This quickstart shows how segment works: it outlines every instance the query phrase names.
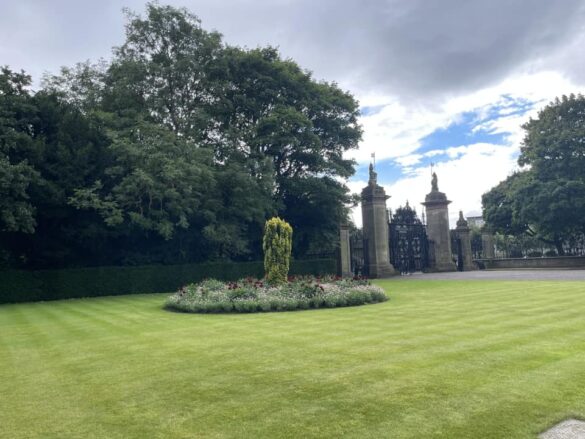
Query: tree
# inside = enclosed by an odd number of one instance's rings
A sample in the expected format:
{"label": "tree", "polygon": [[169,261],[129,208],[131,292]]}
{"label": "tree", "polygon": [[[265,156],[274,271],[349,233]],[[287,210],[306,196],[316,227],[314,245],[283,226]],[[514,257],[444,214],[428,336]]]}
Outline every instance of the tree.
{"label": "tree", "polygon": [[156,125],[145,123],[135,125],[134,129],[124,135],[116,135],[110,147],[116,162],[105,171],[104,180],[96,180],[90,188],[79,188],[71,199],[72,204],[79,208],[92,208],[98,211],[108,225],[114,226],[124,224],[135,226],[147,231],[153,231],[170,240],[176,228],[188,228],[190,218],[198,211],[204,211],[203,196],[214,184],[208,164],[210,159],[203,150],[192,148],[172,133]]}
{"label": "tree", "polygon": [[539,112],[536,119],[531,119],[522,127],[526,132],[518,161],[521,166],[529,165],[535,176],[541,182],[564,180],[569,181],[585,181],[585,97],[581,95],[571,95],[558,98]]}
{"label": "tree", "polygon": [[220,33],[203,31],[199,19],[185,8],[176,8],[147,2],[145,18],[126,9],[126,42],[114,51],[115,57],[109,71],[109,79],[113,98],[120,96],[130,95],[135,98],[135,102],[146,109],[151,120],[166,127],[178,135],[194,141],[204,140],[208,135],[212,126],[209,115],[210,109],[218,100],[216,76],[221,72],[219,60],[223,49]]}
{"label": "tree", "polygon": [[30,159],[38,155],[38,144],[34,138],[33,126],[37,115],[29,90],[31,78],[23,72],[19,73],[13,72],[7,67],[2,67],[0,71],[0,231],[33,233],[36,225],[35,216],[35,208],[30,201],[30,186],[38,182],[39,174],[30,163]]}
{"label": "tree", "polygon": [[343,158],[346,151],[356,147],[361,137],[356,99],[333,83],[317,81],[291,59],[283,59],[273,47],[250,50],[226,46],[219,33],[204,31],[198,18],[185,9],[148,3],[143,17],[126,10],[126,41],[114,51],[113,60],[81,63],[54,76],[46,75],[40,92],[29,92],[30,77],[3,69],[0,86],[0,246],[31,268],[107,264],[178,263],[218,259],[247,260],[261,258],[264,220],[278,214],[287,218],[295,228],[295,256],[299,257],[316,248],[326,253],[337,236],[338,224],[346,220],[351,199],[342,179],[354,174],[354,161]]}
{"label": "tree", "polygon": [[527,219],[521,215],[520,205],[522,201],[518,196],[518,192],[521,187],[526,187],[532,176],[526,172],[516,172],[493,188],[482,196],[483,212],[483,216],[487,224],[496,231],[508,235],[516,235],[524,233],[534,234],[536,232],[531,229]]}
{"label": "tree", "polygon": [[[128,120],[138,117],[167,128],[194,148],[209,149],[213,155],[213,176],[222,181],[238,180],[239,187],[246,189],[243,204],[235,192],[222,190],[208,193],[221,196],[210,204],[219,208],[205,227],[205,236],[216,241],[220,257],[251,247],[242,242],[242,234],[256,231],[252,241],[259,243],[264,218],[277,213],[287,216],[295,228],[307,232],[295,234],[295,249],[302,252],[310,247],[299,240],[309,242],[337,233],[338,224],[347,218],[348,187],[335,181],[335,177],[348,177],[354,173],[354,162],[343,158],[345,151],[357,147],[362,131],[357,122],[358,105],[354,98],[333,84],[318,82],[291,60],[283,60],[274,48],[246,50],[223,45],[220,34],[203,30],[197,17],[185,10],[149,2],[145,18],[128,12],[127,40],[115,53],[115,58],[105,80],[104,109]],[[320,217],[328,219],[317,224],[305,214],[315,207],[315,194],[320,191],[320,205],[331,208]],[[226,246],[230,243],[240,243],[226,253]],[[240,210],[231,210],[230,205],[240,205]],[[229,211],[235,214],[229,218],[224,214]],[[229,193],[235,195],[230,199],[224,198]]]}
{"label": "tree", "polygon": [[274,176],[273,198],[277,204],[278,213],[288,219],[296,231],[293,248],[296,256],[305,254],[314,242],[322,251],[329,248],[333,236],[337,236],[339,223],[346,222],[349,200],[347,187],[335,178],[347,178],[354,173],[354,162],[344,158],[344,152],[357,147],[362,133],[358,122],[358,104],[352,96],[340,90],[336,84],[315,81],[309,72],[303,71],[294,61],[281,59],[275,48],[268,48],[249,51],[227,47],[224,58],[228,69],[228,78],[214,117],[219,123],[218,143],[215,148],[221,158],[237,153],[242,154],[252,174],[258,176],[271,171]]}
{"label": "tree", "polygon": [[585,232],[585,97],[572,95],[557,99],[539,112],[538,118],[532,119],[522,126],[526,132],[518,162],[529,168],[514,174],[484,195],[482,199],[486,221],[494,230],[507,234],[517,235],[521,233],[536,236],[544,242],[555,245],[559,255],[564,254],[563,244],[572,237]]}

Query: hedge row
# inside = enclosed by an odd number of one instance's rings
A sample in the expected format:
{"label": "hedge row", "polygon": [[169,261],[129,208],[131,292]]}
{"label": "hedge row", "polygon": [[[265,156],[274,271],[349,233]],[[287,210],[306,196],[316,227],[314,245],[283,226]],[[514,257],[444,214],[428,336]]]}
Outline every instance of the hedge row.
{"label": "hedge row", "polygon": [[[262,262],[233,263],[229,262],[216,262],[212,263],[175,265],[156,265],[125,267],[96,267],[76,269],[25,271],[0,271],[0,303],[10,303],[117,295],[172,292],[186,284],[200,281],[206,278],[214,278],[220,280],[235,280],[249,276],[261,278],[264,270]],[[332,259],[291,261],[290,275],[313,275],[334,274],[336,270],[336,261]]]}

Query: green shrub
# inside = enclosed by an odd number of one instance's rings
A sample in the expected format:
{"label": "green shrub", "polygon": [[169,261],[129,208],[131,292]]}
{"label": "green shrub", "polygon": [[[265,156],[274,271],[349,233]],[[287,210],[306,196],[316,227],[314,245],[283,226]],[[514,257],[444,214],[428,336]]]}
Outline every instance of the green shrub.
{"label": "green shrub", "polygon": [[277,217],[266,221],[263,242],[265,277],[269,283],[276,285],[286,282],[288,276],[290,265],[290,257],[292,249],[292,227],[285,221]]}

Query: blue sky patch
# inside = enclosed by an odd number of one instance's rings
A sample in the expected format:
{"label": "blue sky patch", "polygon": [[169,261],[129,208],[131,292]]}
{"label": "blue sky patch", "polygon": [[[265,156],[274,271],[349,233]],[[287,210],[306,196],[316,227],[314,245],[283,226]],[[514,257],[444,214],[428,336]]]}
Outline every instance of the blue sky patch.
{"label": "blue sky patch", "polygon": [[[446,128],[436,130],[420,140],[421,147],[413,153],[423,155],[431,151],[443,151],[449,148],[480,143],[487,143],[499,145],[505,144],[505,137],[508,133],[495,133],[486,128],[481,126],[501,118],[521,115],[533,109],[535,103],[529,100],[513,98],[509,95],[502,95],[500,99],[500,104],[477,111],[465,112],[458,116],[457,120]],[[454,159],[445,153],[439,153],[429,157],[421,157],[419,162],[410,166],[404,166],[393,159],[379,160],[376,164],[376,170],[378,174],[378,181],[382,184],[390,184],[409,175],[408,172],[414,168],[430,167],[431,163],[445,162]],[[356,168],[356,173],[351,180],[356,181],[368,181],[368,165],[361,165]],[[359,109],[363,117],[378,113],[385,106],[372,106]]]}
{"label": "blue sky patch", "polygon": [[442,150],[453,147],[478,143],[487,143],[502,144],[504,141],[504,134],[493,134],[482,130],[472,131],[479,123],[484,123],[498,118],[496,113],[478,122],[478,114],[474,112],[467,112],[462,115],[460,121],[452,124],[448,127],[444,129],[440,129],[421,139],[421,146],[417,152],[422,153],[434,150]]}
{"label": "blue sky patch", "polygon": [[[378,174],[378,184],[390,184],[400,177],[405,175],[402,167],[392,159],[376,160],[376,171]],[[368,181],[369,177],[369,164],[357,166],[355,175],[350,179],[354,181]]]}
{"label": "blue sky patch", "polygon": [[360,108],[360,114],[362,117],[369,116],[379,113],[385,106],[386,105],[377,105],[375,106],[365,106]]}

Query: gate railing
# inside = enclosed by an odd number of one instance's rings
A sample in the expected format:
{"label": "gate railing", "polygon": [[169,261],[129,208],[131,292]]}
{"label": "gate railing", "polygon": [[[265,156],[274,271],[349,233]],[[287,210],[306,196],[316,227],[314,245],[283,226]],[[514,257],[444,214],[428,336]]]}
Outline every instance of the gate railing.
{"label": "gate railing", "polygon": [[350,248],[351,270],[354,276],[369,276],[368,263],[368,240],[359,238],[350,238]]}
{"label": "gate railing", "polygon": [[429,267],[428,253],[428,242],[425,225],[419,224],[411,224],[389,223],[389,253],[390,261],[396,269],[402,273],[406,273],[418,271],[423,271]]}

